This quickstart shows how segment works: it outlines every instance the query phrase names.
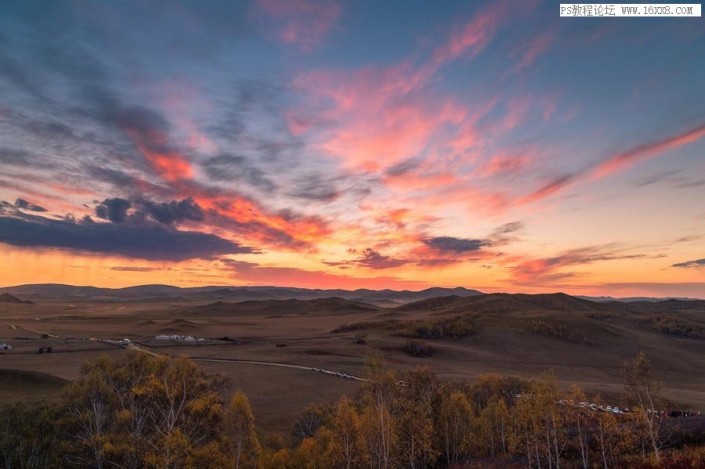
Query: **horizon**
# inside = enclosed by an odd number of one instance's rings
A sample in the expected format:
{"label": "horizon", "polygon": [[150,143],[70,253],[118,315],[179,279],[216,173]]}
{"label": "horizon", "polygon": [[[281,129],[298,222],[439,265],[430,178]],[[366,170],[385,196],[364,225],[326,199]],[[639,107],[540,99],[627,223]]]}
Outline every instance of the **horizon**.
{"label": "horizon", "polygon": [[0,4],[0,284],[61,284],[121,288],[144,285],[356,289],[420,291],[432,287],[533,294],[551,292],[594,297],[705,298],[705,207],[705,133],[705,31],[700,18],[560,18],[557,5],[539,1],[449,2],[442,8],[427,2],[408,2],[401,7],[370,2],[256,0],[234,3],[93,3],[8,1]]}
{"label": "horizon", "polygon": [[76,288],[90,288],[114,290],[118,290],[142,287],[172,287],[182,289],[217,288],[224,289],[244,289],[249,288],[262,289],[271,288],[308,290],[315,291],[340,290],[348,292],[354,292],[360,290],[367,290],[375,292],[388,291],[417,293],[433,289],[455,290],[460,289],[476,292],[480,295],[500,294],[515,295],[521,294],[536,295],[566,295],[578,298],[597,299],[601,298],[619,300],[635,298],[641,298],[657,300],[667,300],[671,299],[686,300],[705,300],[703,297],[661,296],[634,296],[616,297],[608,295],[572,295],[563,291],[545,291],[526,293],[520,291],[500,290],[486,290],[463,286],[453,286],[449,287],[431,286],[416,290],[412,289],[392,289],[386,288],[380,289],[358,288],[354,289],[338,288],[314,288],[265,284],[240,285],[224,284],[208,284],[183,286],[171,284],[154,283],[148,284],[136,284],[114,287],[94,285],[84,285],[57,283],[31,283],[0,286],[0,290],[9,290],[15,288],[38,286],[60,286]]}

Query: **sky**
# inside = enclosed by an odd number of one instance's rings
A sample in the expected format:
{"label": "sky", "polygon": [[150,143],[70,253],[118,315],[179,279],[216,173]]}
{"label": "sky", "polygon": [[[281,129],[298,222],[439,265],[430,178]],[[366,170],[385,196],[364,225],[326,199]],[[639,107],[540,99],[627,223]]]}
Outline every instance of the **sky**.
{"label": "sky", "polygon": [[60,1],[5,0],[0,3],[0,285],[59,283],[113,287],[158,283],[178,285],[274,285],[325,288],[423,289],[432,286],[463,286],[489,292],[564,292],[584,295],[705,297],[705,25],[702,18],[559,18],[558,1],[325,1],[303,0],[206,1]]}

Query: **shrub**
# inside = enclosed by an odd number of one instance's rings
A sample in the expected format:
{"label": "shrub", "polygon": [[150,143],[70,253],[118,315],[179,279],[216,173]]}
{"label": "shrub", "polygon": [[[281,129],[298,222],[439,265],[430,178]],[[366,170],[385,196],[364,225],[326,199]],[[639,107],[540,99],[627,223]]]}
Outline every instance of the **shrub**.
{"label": "shrub", "polygon": [[417,340],[407,340],[404,347],[404,351],[411,356],[418,357],[430,357],[433,355],[434,351],[433,347],[429,344],[425,342]]}

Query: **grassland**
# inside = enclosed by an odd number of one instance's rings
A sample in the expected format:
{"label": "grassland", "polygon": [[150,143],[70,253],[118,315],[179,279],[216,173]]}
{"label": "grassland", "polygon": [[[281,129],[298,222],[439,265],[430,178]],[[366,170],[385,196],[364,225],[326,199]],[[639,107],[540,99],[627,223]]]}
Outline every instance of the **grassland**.
{"label": "grassland", "polygon": [[[490,372],[529,378],[551,368],[562,385],[576,384],[619,404],[622,391],[622,366],[640,351],[647,352],[664,387],[664,392],[677,402],[705,410],[705,341],[694,335],[673,333],[682,330],[701,330],[705,325],[705,305],[701,302],[624,303],[615,302],[597,303],[562,295],[495,295],[466,297],[451,296],[387,307],[348,299],[274,300],[230,302],[207,297],[150,299],[30,298],[35,304],[0,303],[0,343],[9,343],[14,348],[0,355],[0,393],[5,401],[53,397],[64,382],[77,377],[82,363],[103,354],[125,354],[125,346],[105,341],[127,338],[145,352],[192,356],[208,371],[228,377],[233,388],[247,392],[263,429],[286,434],[299,411],[310,403],[320,403],[356,393],[360,382],[310,370],[316,367],[361,377],[370,354],[381,354],[387,364],[401,369],[428,365],[444,379],[469,378]],[[424,325],[435,331],[459,320],[472,326],[473,333],[459,339],[429,334],[434,353],[431,357],[413,357],[403,351],[409,331]],[[158,335],[189,335],[206,340],[199,342],[153,339]],[[659,327],[664,317],[677,319],[679,329]],[[51,354],[37,351],[50,347]]]}

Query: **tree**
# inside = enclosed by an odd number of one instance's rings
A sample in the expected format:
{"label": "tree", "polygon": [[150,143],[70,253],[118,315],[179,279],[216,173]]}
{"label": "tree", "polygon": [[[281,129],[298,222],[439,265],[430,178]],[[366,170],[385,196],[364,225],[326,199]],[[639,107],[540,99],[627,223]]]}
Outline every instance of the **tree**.
{"label": "tree", "polygon": [[333,414],[333,407],[329,404],[312,404],[305,408],[303,412],[299,416],[296,421],[292,430],[292,434],[295,444],[299,444],[303,439],[313,437],[321,427],[327,425],[331,421]]}
{"label": "tree", "polygon": [[543,457],[549,468],[560,468],[562,455],[568,440],[568,434],[565,424],[565,415],[563,407],[559,403],[562,399],[552,374],[548,373],[533,381],[528,392],[523,394],[514,408],[513,424],[514,430],[513,447],[518,451],[523,451],[527,458],[528,465],[532,466],[532,460],[540,466]]}
{"label": "tree", "polygon": [[414,469],[428,467],[438,456],[433,437],[434,431],[434,409],[439,399],[439,391],[441,387],[437,377],[427,368],[422,368],[409,371],[402,376],[403,385],[397,387],[398,396],[395,401],[397,411],[399,456],[405,466]]}
{"label": "tree", "polygon": [[394,458],[397,447],[397,424],[394,411],[394,404],[398,387],[396,374],[393,370],[383,369],[378,360],[373,358],[369,363],[368,380],[363,385],[361,389],[362,400],[364,407],[362,418],[362,428],[367,450],[368,461],[371,466],[380,469],[388,469],[394,466]]}
{"label": "tree", "polygon": [[626,391],[627,397],[636,408],[638,419],[642,424],[650,444],[656,464],[660,463],[660,451],[662,444],[661,434],[664,417],[658,409],[661,403],[660,390],[660,384],[653,375],[650,361],[644,352],[640,352],[630,365],[625,371]]}
{"label": "tree", "polygon": [[234,460],[234,469],[247,468],[256,468],[261,451],[255,428],[255,419],[248,399],[246,395],[238,390],[233,396],[226,411],[225,420],[225,427],[230,442]]}
{"label": "tree", "polygon": [[480,454],[494,456],[499,452],[506,456],[508,448],[508,430],[510,419],[510,413],[508,408],[504,399],[493,397],[481,411],[478,419],[477,446]]}
{"label": "tree", "polygon": [[586,410],[578,404],[582,402],[586,402],[586,398],[585,393],[576,385],[572,385],[570,393],[567,398],[567,406],[566,408],[569,421],[575,427],[577,441],[580,454],[580,458],[583,469],[587,469],[590,467],[589,462],[590,451],[589,450],[589,417]]}
{"label": "tree", "polygon": [[24,469],[35,469],[58,466],[58,451],[54,451],[54,446],[57,442],[59,437],[56,427],[55,422],[58,417],[56,406],[48,403],[29,404],[19,403],[8,404],[0,408],[0,466],[9,469],[19,468]]}
{"label": "tree", "polygon": [[337,404],[332,424],[331,443],[329,450],[330,458],[335,465],[346,469],[350,469],[358,466],[362,449],[363,443],[361,439],[361,426],[359,417],[353,405],[347,397],[343,397]]}
{"label": "tree", "polygon": [[63,419],[62,428],[68,437],[65,459],[68,463],[99,468],[110,466],[134,468],[145,467],[175,468],[190,464],[205,457],[204,448],[208,448],[209,460],[221,452],[220,440],[222,432],[222,401],[220,397],[221,378],[206,375],[188,358],[151,357],[135,351],[117,359],[104,357],[83,366],[79,378],[67,388],[63,396]]}
{"label": "tree", "polygon": [[471,437],[473,429],[475,417],[475,413],[472,405],[468,400],[465,394],[459,391],[453,391],[443,398],[440,408],[438,426],[439,424],[438,433],[440,436],[444,455],[446,462],[449,466],[459,463],[467,456],[471,443]]}

